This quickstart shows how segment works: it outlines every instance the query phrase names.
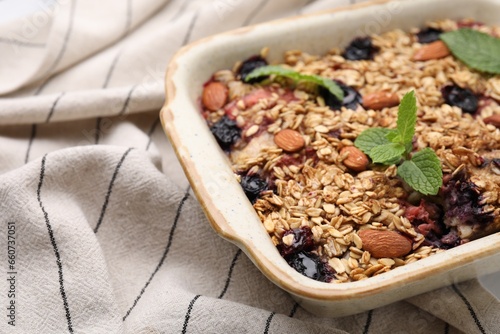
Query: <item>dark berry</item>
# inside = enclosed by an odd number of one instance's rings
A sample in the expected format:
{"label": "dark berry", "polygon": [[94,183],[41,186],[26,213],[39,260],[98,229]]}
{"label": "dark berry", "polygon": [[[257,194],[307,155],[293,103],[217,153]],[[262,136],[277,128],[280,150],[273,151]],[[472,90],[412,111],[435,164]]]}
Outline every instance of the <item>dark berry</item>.
{"label": "dark berry", "polygon": [[241,136],[241,129],[237,126],[235,121],[230,120],[226,115],[217,122],[213,124],[210,128],[211,131],[214,136],[222,149],[227,151]]}
{"label": "dark berry", "polygon": [[454,85],[445,86],[442,90],[442,94],[444,99],[446,103],[452,106],[456,106],[462,109],[462,111],[467,113],[472,114],[476,112],[478,107],[478,98],[470,89],[466,88],[462,88],[458,86]]}
{"label": "dark berry", "polygon": [[320,89],[320,95],[324,98],[325,104],[329,106],[333,110],[339,110],[342,106],[348,109],[355,110],[358,105],[362,103],[362,98],[360,94],[353,88],[336,81],[342,90],[344,94],[344,98],[342,102],[341,102],[332,94],[326,89],[322,87]]}
{"label": "dark berry", "polygon": [[303,251],[296,253],[292,254],[287,257],[286,260],[291,267],[301,274],[312,279],[319,281],[326,282],[330,282],[336,272],[326,263],[321,260],[318,256],[313,253]]}
{"label": "dark berry", "polygon": [[308,227],[300,227],[302,228],[297,228],[285,231],[284,236],[292,234],[294,235],[293,243],[289,246],[282,243],[280,251],[283,257],[287,256],[293,253],[296,253],[302,251],[311,251],[314,245],[313,240],[313,235],[311,229]]}
{"label": "dark berry", "polygon": [[257,175],[247,175],[241,177],[241,181],[240,183],[248,199],[253,203],[257,199],[261,192],[268,189],[268,183]]}
{"label": "dark berry", "polygon": [[480,191],[476,185],[470,180],[470,176],[464,171],[456,174],[443,185],[441,192],[444,199],[443,207],[445,211],[444,222],[447,226],[454,226],[458,221],[461,224],[481,224],[486,225],[492,222],[495,217],[489,212],[485,212]]}
{"label": "dark berry", "polygon": [[[259,55],[255,55],[242,62],[238,70],[238,73],[242,81],[245,81],[247,75],[253,71],[254,69],[268,65],[267,61],[262,57]],[[249,81],[251,83],[257,82],[260,81],[260,78],[256,78]]]}
{"label": "dark berry", "polygon": [[440,39],[440,35],[444,32],[442,30],[434,28],[429,27],[419,31],[416,35],[419,43],[426,44],[431,43]]}
{"label": "dark berry", "polygon": [[370,37],[358,37],[353,40],[346,48],[342,56],[349,60],[368,60],[373,59],[374,54],[378,49],[372,45],[372,41]]}

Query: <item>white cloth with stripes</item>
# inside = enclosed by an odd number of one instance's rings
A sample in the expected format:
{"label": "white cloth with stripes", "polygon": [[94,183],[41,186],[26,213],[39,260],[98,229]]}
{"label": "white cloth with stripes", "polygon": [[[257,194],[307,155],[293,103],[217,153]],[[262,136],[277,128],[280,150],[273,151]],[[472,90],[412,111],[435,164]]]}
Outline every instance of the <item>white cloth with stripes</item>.
{"label": "white cloth with stripes", "polygon": [[[500,325],[500,303],[475,280],[445,288],[362,314],[338,319],[318,318],[297,306],[289,296],[269,282],[236,247],[217,236],[210,227],[195,199],[158,122],[158,112],[163,102],[163,77],[168,59],[183,45],[207,35],[266,20],[348,4],[349,0],[265,0],[253,1],[231,0],[55,0],[51,6],[40,0],[40,11],[25,18],[0,25],[0,222],[0,281],[0,333],[375,333],[495,333]],[[8,263],[8,237],[15,232],[15,261]],[[12,300],[15,306],[15,327],[9,317]]]}

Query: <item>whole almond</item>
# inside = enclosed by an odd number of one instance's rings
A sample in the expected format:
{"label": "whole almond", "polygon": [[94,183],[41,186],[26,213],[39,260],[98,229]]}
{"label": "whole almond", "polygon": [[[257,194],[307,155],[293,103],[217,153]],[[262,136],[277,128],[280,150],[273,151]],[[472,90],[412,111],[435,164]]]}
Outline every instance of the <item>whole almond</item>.
{"label": "whole almond", "polygon": [[374,258],[395,258],[407,255],[412,249],[412,241],[406,237],[394,231],[384,230],[376,230],[366,229],[359,232],[358,234],[362,241],[363,249],[369,252]]}
{"label": "whole almond", "polygon": [[288,152],[296,152],[304,147],[305,143],[303,136],[298,132],[294,130],[290,129],[284,129],[275,134],[274,139],[275,144],[279,147]]}
{"label": "whole almond", "polygon": [[490,116],[486,118],[483,120],[485,124],[491,124],[498,128],[500,128],[500,114],[496,114],[491,116]]}
{"label": "whole almond", "polygon": [[354,146],[346,146],[341,149],[340,155],[348,155],[343,161],[344,165],[356,172],[360,172],[366,170],[369,164],[369,160],[367,156],[360,150]]}
{"label": "whole almond", "polygon": [[228,91],[227,87],[223,84],[219,82],[209,82],[204,88],[202,95],[202,103],[207,109],[211,111],[215,111],[223,107],[227,101],[228,95]]}
{"label": "whole almond", "polygon": [[396,94],[387,92],[378,92],[369,94],[363,96],[363,105],[365,109],[380,110],[384,108],[389,107],[397,106],[400,102],[399,98]]}
{"label": "whole almond", "polygon": [[450,55],[450,51],[447,46],[443,41],[440,40],[427,44],[426,44],[416,51],[413,56],[412,59],[416,61],[424,61],[434,59],[438,59],[443,58]]}

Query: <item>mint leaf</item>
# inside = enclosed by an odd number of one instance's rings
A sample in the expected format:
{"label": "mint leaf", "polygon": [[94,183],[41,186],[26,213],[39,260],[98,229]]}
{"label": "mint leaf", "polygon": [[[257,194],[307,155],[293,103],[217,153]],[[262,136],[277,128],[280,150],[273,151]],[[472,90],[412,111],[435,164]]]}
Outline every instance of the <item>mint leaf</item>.
{"label": "mint leaf", "polygon": [[500,39],[496,38],[484,33],[468,28],[465,28],[441,34],[440,37],[446,44],[454,56],[461,60],[463,62],[469,67],[479,71],[496,74],[500,74]]}
{"label": "mint leaf", "polygon": [[405,152],[405,147],[398,143],[387,143],[389,144],[380,145],[373,148],[372,149],[369,154],[372,159],[374,163],[392,164],[399,161],[401,159],[401,155]]}
{"label": "mint leaf", "polygon": [[441,164],[437,156],[433,150],[429,148],[426,148],[414,154],[411,160],[404,161],[398,168],[398,175],[410,185],[415,190],[425,195],[436,195],[438,192],[442,184],[442,175]]}
{"label": "mint leaf", "polygon": [[[417,117],[417,112],[416,99],[413,90],[404,95],[400,103],[398,111],[397,129],[402,145],[412,142],[415,133],[415,129]],[[391,141],[395,140],[393,138]]]}
{"label": "mint leaf", "polygon": [[255,69],[246,76],[245,81],[250,81],[251,79],[255,79],[264,76],[273,75],[271,74],[278,75],[288,77],[292,79],[297,81],[299,73],[293,70],[281,66],[270,65],[266,66],[259,67]]}
{"label": "mint leaf", "polygon": [[387,133],[386,137],[390,142],[395,143],[401,143],[402,141],[401,136],[400,136],[398,131],[396,130],[394,130]]}
{"label": "mint leaf", "polygon": [[344,97],[344,93],[340,87],[337,83],[330,79],[315,75],[308,75],[302,74],[290,69],[285,68],[280,66],[269,65],[257,68],[251,72],[246,76],[245,81],[247,82],[252,79],[258,78],[264,76],[273,75],[277,75],[287,77],[297,82],[303,81],[312,83],[316,84],[325,88],[332,94],[340,101],[342,101]]}
{"label": "mint leaf", "polygon": [[387,139],[387,135],[394,130],[383,128],[370,128],[363,131],[356,139],[354,143],[356,147],[363,151],[366,154],[370,155],[371,150],[375,147],[381,145],[387,144],[391,142]]}

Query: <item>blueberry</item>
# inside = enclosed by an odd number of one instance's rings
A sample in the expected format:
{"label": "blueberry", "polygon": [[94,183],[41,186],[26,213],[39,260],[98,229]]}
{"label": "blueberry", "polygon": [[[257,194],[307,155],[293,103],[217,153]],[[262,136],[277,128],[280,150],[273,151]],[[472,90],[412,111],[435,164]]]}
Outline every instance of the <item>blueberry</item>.
{"label": "blueberry", "polygon": [[[259,55],[255,55],[242,62],[238,70],[238,73],[242,81],[245,81],[246,76],[254,70],[254,69],[268,65],[267,61],[262,57]],[[249,81],[249,83],[252,83],[260,81],[260,78],[256,78]]]}
{"label": "blueberry", "polygon": [[333,110],[339,110],[343,106],[348,109],[355,110],[358,105],[362,103],[362,98],[360,94],[353,88],[336,81],[342,90],[344,94],[344,98],[342,102],[341,102],[332,94],[326,89],[321,86],[319,94],[324,98],[325,104],[329,106]]}
{"label": "blueberry", "polygon": [[462,109],[462,111],[467,113],[472,114],[476,112],[478,107],[478,98],[470,89],[466,88],[462,88],[458,86],[454,85],[445,86],[442,90],[442,94],[444,99],[446,103],[452,106],[456,106]]}
{"label": "blueberry", "polygon": [[444,199],[443,206],[445,211],[444,222],[447,226],[454,226],[458,220],[461,224],[471,224],[469,225],[482,224],[485,226],[493,222],[494,216],[491,212],[485,211],[484,204],[482,201],[481,193],[476,184],[470,181],[470,176],[466,171],[462,171],[456,174],[442,186],[441,193]]}
{"label": "blueberry", "polygon": [[358,37],[351,41],[351,42],[346,48],[342,55],[345,59],[352,60],[368,60],[373,59],[374,54],[378,49],[372,45],[372,41],[370,37]]}
{"label": "blueberry", "polygon": [[301,274],[312,279],[319,281],[326,282],[330,282],[336,272],[327,264],[322,261],[318,256],[313,253],[304,251],[292,254],[285,259],[291,267]]}
{"label": "blueberry", "polygon": [[291,246],[283,244],[280,249],[282,256],[287,256],[293,253],[296,253],[304,250],[307,251],[312,250],[314,245],[313,240],[313,235],[311,229],[308,227],[300,227],[302,228],[297,228],[285,231],[283,237],[291,234],[295,235]]}
{"label": "blueberry", "polygon": [[440,35],[444,32],[442,30],[429,27],[419,31],[416,35],[419,43],[426,44],[431,43],[440,39]]}
{"label": "blueberry", "polygon": [[210,130],[216,139],[222,149],[227,151],[241,136],[241,129],[237,126],[235,121],[230,120],[226,115],[217,122],[213,124],[210,128]]}
{"label": "blueberry", "polygon": [[257,199],[261,192],[268,189],[268,183],[257,175],[247,175],[242,177],[240,183],[248,199],[253,203]]}

